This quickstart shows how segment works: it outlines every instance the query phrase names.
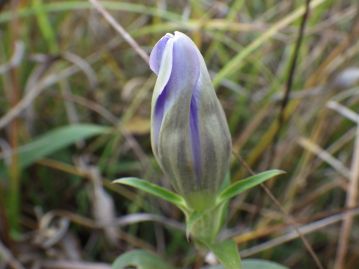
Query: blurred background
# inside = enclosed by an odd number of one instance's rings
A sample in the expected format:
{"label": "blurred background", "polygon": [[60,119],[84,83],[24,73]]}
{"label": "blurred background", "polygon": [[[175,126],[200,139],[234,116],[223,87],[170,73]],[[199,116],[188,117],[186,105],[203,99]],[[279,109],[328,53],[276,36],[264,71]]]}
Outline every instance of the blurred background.
{"label": "blurred background", "polygon": [[[106,269],[119,254],[139,248],[157,253],[179,268],[201,268],[207,262],[186,239],[183,214],[171,205],[130,188],[112,184],[112,180],[125,176],[138,176],[169,187],[152,154],[149,136],[151,95],[156,79],[139,53],[143,50],[148,54],[155,43],[167,32],[182,31],[194,40],[204,56],[219,98],[225,110],[233,140],[232,182],[250,175],[250,169],[257,172],[272,168],[283,169],[288,173],[266,183],[277,203],[259,187],[241,195],[230,203],[229,224],[220,236],[233,238],[237,243],[243,257],[267,258],[293,268],[321,268],[350,269],[359,268],[358,186],[359,173],[359,4],[357,0],[313,0],[309,1],[243,0],[176,0],[99,1],[123,32],[116,30],[91,2],[67,0],[1,0],[0,5],[0,268],[91,268]],[[313,253],[294,230],[292,216],[311,247]],[[136,50],[129,43],[127,33],[141,48]]]}

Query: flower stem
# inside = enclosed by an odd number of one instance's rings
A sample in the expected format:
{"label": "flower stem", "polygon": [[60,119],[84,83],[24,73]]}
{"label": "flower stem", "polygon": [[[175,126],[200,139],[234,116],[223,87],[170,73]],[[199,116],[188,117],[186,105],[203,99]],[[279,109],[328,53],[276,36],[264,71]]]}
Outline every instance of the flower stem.
{"label": "flower stem", "polygon": [[224,240],[226,241],[217,242],[213,244],[207,244],[208,248],[211,250],[221,263],[223,265],[225,269],[240,269],[242,268],[241,263],[241,261],[238,249],[236,243],[232,240]]}

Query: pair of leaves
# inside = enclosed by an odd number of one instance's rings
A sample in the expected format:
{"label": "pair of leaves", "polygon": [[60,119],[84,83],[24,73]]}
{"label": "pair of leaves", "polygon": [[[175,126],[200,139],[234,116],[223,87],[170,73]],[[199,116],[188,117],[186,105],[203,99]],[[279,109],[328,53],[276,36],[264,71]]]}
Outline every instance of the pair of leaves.
{"label": "pair of leaves", "polygon": [[[239,181],[234,183],[223,189],[217,197],[214,207],[210,208],[207,210],[199,212],[191,212],[187,218],[187,233],[191,231],[193,226],[199,221],[206,217],[206,215],[210,215],[215,218],[223,218],[223,212],[224,208],[229,200],[239,194],[279,174],[284,173],[279,170],[270,170],[245,179]],[[208,235],[214,240],[213,236],[216,236],[216,234],[211,234],[213,235]],[[220,222],[217,228],[217,233],[220,226]],[[203,227],[204,230],[207,227]],[[211,232],[216,232],[215,230]]]}
{"label": "pair of leaves", "polygon": [[[151,194],[157,197],[167,201],[175,205],[181,209],[186,211],[189,210],[183,197],[177,194],[155,184],[149,182],[149,181],[132,177],[116,179],[113,183],[117,183],[126,185],[131,186]],[[220,204],[249,189],[254,187],[277,175],[284,173],[283,171],[274,169],[272,170],[266,171],[242,180],[236,182],[227,187],[222,191],[220,193],[217,198],[216,205]]]}
{"label": "pair of leaves", "polygon": [[[226,204],[228,200],[241,193],[262,183],[275,176],[283,173],[283,171],[277,170],[270,170],[234,183],[223,189],[216,198],[215,205],[207,210],[197,212],[188,207],[184,198],[179,195],[159,186],[144,180],[132,177],[119,179],[115,180],[114,183],[118,183],[134,187],[167,201],[173,204],[182,210],[185,214],[187,218],[187,233],[192,233],[193,227],[198,227],[197,232],[194,232],[195,238],[200,244],[205,246],[212,251],[223,265],[225,269],[242,269],[240,258],[236,244],[232,241],[215,242],[215,238],[220,227],[218,225],[205,227],[194,225],[200,225],[203,221],[209,225],[205,217],[210,213],[214,213],[210,216],[218,218],[215,213],[217,209],[220,215],[222,207]],[[115,267],[115,269],[120,269],[120,267]],[[143,267],[148,269],[151,267]],[[207,232],[206,228],[209,228]]]}

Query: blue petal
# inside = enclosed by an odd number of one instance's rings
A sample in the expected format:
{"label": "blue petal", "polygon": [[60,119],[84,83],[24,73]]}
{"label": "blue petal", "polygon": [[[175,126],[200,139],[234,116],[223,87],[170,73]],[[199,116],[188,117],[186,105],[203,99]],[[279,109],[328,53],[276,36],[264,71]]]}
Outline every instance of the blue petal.
{"label": "blue petal", "polygon": [[[163,89],[159,89],[159,94],[155,102],[153,119],[154,143],[157,144],[160,130],[163,118],[168,110],[172,107],[173,104],[179,101],[179,97],[184,94],[191,98],[193,87],[196,83],[199,73],[199,63],[197,53],[193,43],[187,36],[176,32],[175,36],[168,34],[163,37],[156,45],[151,54],[152,64],[151,68],[155,71],[157,71],[160,77],[162,73],[170,72],[169,80],[165,79],[166,84],[162,85]],[[172,64],[171,66],[164,66],[162,60],[165,49],[170,50],[172,46],[167,41],[172,38],[173,46],[172,50],[166,52],[167,57],[173,57]],[[160,70],[163,68],[171,68],[171,70]],[[191,110],[188,107],[188,112]]]}
{"label": "blue petal", "polygon": [[[182,121],[187,123],[188,127],[181,130],[183,136],[189,136],[189,144],[181,146],[186,146],[190,147],[191,153],[191,161],[195,176],[195,180],[194,185],[198,186],[201,184],[202,168],[200,124],[199,119],[200,90],[197,86],[200,75],[200,64],[199,53],[193,41],[185,35],[175,31],[173,53],[173,64],[170,78],[162,94],[166,96],[165,111],[171,110],[172,104],[179,102],[183,103],[182,108],[178,117],[182,118]],[[189,107],[183,107],[187,103]],[[187,98],[188,102],[182,100]]]}
{"label": "blue petal", "polygon": [[173,37],[173,35],[169,33],[168,33],[160,39],[156,44],[152,50],[150,56],[149,64],[152,71],[157,75],[159,74],[159,71],[162,59],[163,54],[167,43],[169,39]]}

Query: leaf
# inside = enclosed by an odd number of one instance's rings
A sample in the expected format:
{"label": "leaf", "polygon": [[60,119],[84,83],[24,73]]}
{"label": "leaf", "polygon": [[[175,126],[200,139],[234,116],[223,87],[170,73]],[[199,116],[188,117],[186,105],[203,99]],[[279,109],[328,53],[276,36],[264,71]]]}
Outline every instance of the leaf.
{"label": "leaf", "polygon": [[[241,269],[289,269],[289,268],[274,262],[258,259],[243,259],[241,263]],[[218,266],[212,266],[204,268],[205,269],[223,269],[225,268],[221,265],[216,265]]]}
{"label": "leaf", "polygon": [[143,250],[134,250],[129,252],[128,252],[118,257],[115,261],[112,266],[112,269],[123,269],[131,267],[131,268],[135,267],[137,269],[174,269],[174,267],[173,267],[164,261],[159,257]]}
{"label": "leaf", "polygon": [[273,177],[284,173],[284,171],[278,170],[274,169],[276,170],[269,170],[247,178],[233,183],[222,191],[217,198],[217,203],[219,204],[226,200],[227,200],[243,192],[260,184]]}
{"label": "leaf", "polygon": [[207,247],[211,250],[221,263],[224,267],[226,269],[243,269],[241,266],[241,262],[239,254],[236,243],[234,241],[230,240],[227,240],[223,241],[211,244],[204,242]]}
{"label": "leaf", "polygon": [[17,152],[19,160],[19,166],[23,169],[29,166],[35,162],[47,156],[80,140],[88,138],[97,135],[109,132],[110,128],[102,126],[97,125],[85,124],[78,124],[58,128],[47,133],[20,147]]}
{"label": "leaf", "polygon": [[46,42],[49,46],[51,52],[53,53],[57,53],[58,51],[58,46],[56,40],[56,36],[54,30],[51,26],[51,23],[49,19],[48,15],[45,10],[43,0],[33,0],[32,3],[33,9],[34,9],[37,16],[38,25],[41,32]]}
{"label": "leaf", "polygon": [[269,261],[258,259],[246,259],[242,261],[242,269],[263,269],[261,268],[270,269],[288,269],[288,267],[286,267],[277,263]]}
{"label": "leaf", "polygon": [[132,177],[128,177],[126,178],[122,178],[114,180],[113,183],[116,183],[130,186],[151,194],[155,196],[171,203],[186,212],[188,211],[186,203],[183,197],[162,187],[161,187],[146,180],[141,179]]}

